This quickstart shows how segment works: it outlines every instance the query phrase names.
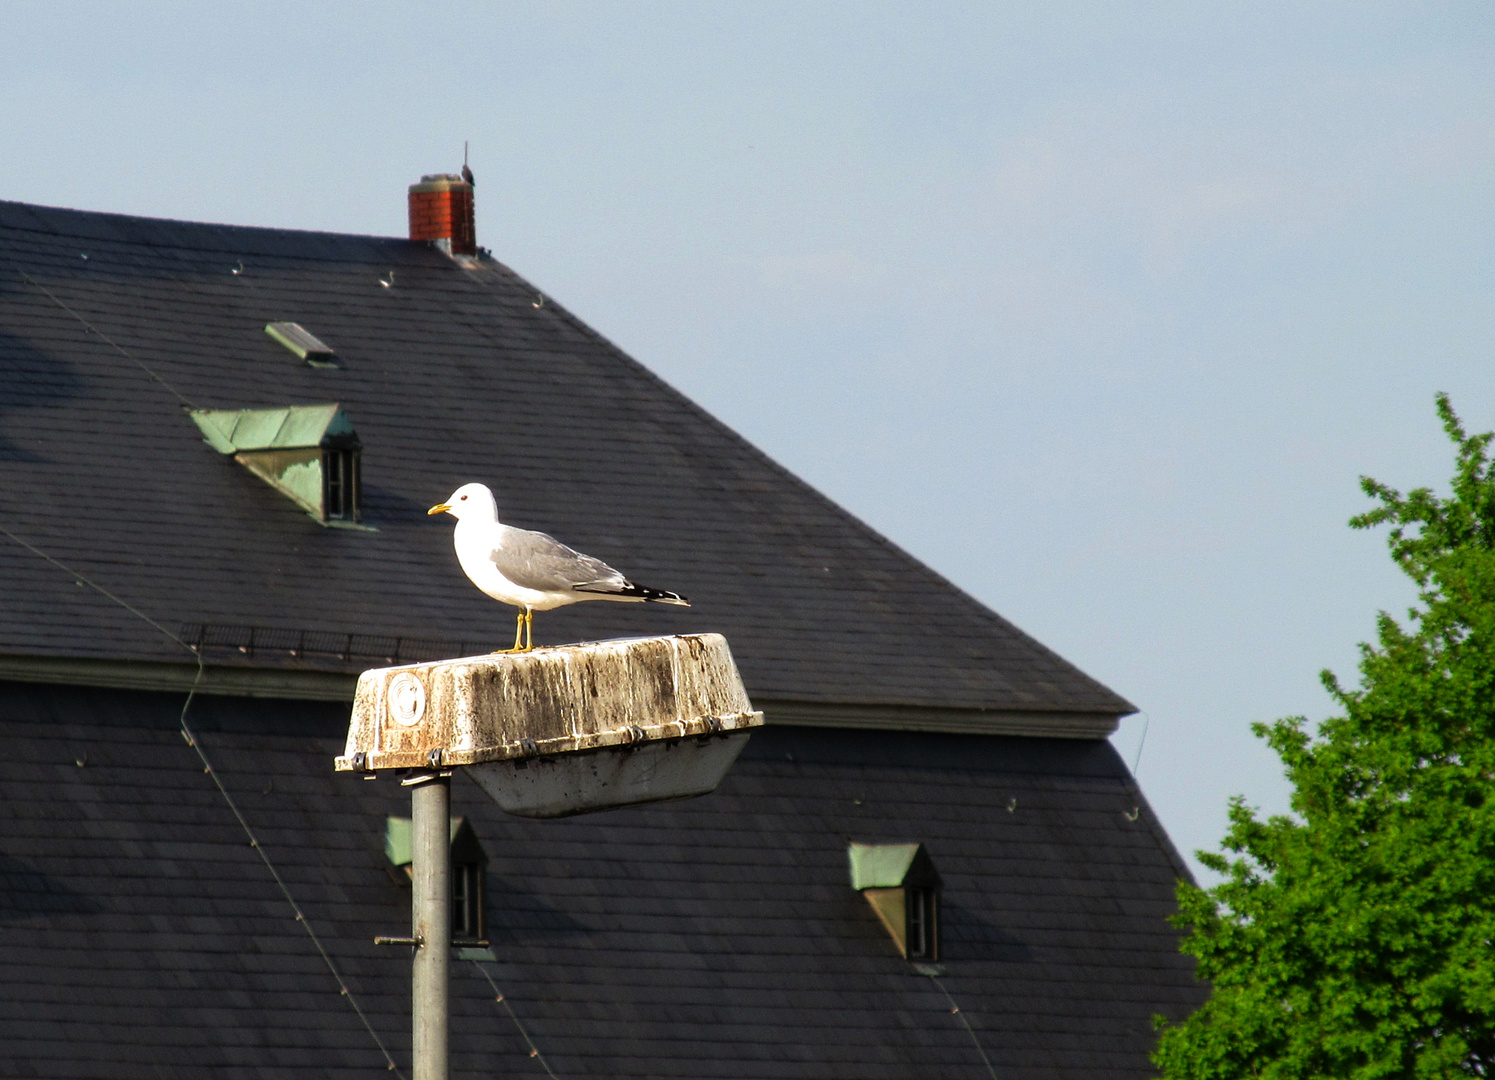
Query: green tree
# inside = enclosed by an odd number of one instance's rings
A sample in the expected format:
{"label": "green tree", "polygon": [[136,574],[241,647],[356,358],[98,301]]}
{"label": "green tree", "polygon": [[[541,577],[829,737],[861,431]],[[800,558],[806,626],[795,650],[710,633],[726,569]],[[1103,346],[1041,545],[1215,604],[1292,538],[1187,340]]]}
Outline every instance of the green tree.
{"label": "green tree", "polygon": [[1199,859],[1226,879],[1208,890],[1181,882],[1179,926],[1192,930],[1183,945],[1213,989],[1207,1003],[1178,1025],[1158,1019],[1162,1035],[1153,1059],[1167,1078],[1495,1077],[1495,536],[1495,475],[1488,452],[1495,433],[1467,436],[1445,395],[1438,395],[1438,412],[1458,454],[1450,498],[1421,487],[1405,495],[1366,477],[1361,486],[1380,505],[1350,522],[1357,529],[1389,524],[1390,555],[1419,587],[1419,601],[1404,626],[1382,612],[1376,645],[1361,645],[1360,687],[1350,690],[1325,671],[1322,678],[1343,715],[1325,721],[1311,737],[1302,717],[1254,727],[1280,757],[1293,787],[1293,815],[1260,820],[1237,796],[1231,804],[1225,856],[1200,852]]}

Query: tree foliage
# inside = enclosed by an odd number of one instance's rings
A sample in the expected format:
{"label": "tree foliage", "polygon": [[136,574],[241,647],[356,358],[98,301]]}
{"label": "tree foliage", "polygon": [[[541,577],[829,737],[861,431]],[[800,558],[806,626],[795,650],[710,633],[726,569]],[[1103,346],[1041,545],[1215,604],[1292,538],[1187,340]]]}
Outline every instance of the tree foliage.
{"label": "tree foliage", "polygon": [[1403,625],[1382,612],[1375,645],[1361,645],[1360,687],[1345,688],[1327,671],[1321,678],[1342,712],[1310,734],[1302,717],[1254,727],[1280,757],[1293,788],[1293,815],[1260,820],[1238,797],[1231,802],[1225,856],[1200,852],[1199,859],[1226,879],[1208,890],[1181,882],[1178,925],[1192,930],[1183,945],[1213,989],[1208,1002],[1179,1025],[1165,1023],[1154,1061],[1168,1078],[1495,1077],[1495,706],[1495,476],[1489,453],[1495,434],[1467,435],[1445,395],[1437,408],[1458,456],[1449,498],[1422,487],[1405,495],[1366,477],[1361,486],[1379,505],[1349,522],[1356,529],[1388,525],[1391,556],[1419,587],[1419,602]]}

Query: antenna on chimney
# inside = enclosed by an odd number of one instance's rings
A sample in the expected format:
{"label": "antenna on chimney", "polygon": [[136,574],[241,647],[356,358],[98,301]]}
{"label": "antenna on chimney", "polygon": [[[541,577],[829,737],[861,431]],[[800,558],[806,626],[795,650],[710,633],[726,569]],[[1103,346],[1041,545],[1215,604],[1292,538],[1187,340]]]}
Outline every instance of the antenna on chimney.
{"label": "antenna on chimney", "polygon": [[468,165],[468,141],[464,139],[464,160],[461,174],[464,180],[471,186],[475,187],[475,182],[473,174]]}

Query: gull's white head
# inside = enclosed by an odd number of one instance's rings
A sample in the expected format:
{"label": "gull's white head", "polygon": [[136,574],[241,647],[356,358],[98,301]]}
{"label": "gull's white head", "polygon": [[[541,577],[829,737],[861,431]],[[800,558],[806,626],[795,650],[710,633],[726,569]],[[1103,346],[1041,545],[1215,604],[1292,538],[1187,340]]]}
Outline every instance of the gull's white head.
{"label": "gull's white head", "polygon": [[460,520],[467,518],[483,521],[493,521],[497,519],[495,499],[487,485],[475,482],[466,484],[456,489],[446,502],[440,503],[427,510],[429,516],[448,512]]}

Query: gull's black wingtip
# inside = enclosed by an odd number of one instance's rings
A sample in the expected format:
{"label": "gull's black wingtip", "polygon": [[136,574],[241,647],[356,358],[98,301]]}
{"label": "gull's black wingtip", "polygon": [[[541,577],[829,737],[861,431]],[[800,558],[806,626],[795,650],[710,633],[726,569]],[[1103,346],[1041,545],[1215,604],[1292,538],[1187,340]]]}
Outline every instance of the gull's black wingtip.
{"label": "gull's black wingtip", "polygon": [[688,599],[675,592],[660,590],[639,586],[632,586],[628,591],[628,595],[636,595],[646,602],[650,602],[690,607]]}
{"label": "gull's black wingtip", "polygon": [[638,585],[631,582],[625,582],[620,586],[610,583],[606,587],[591,583],[584,585],[572,586],[576,591],[596,593],[610,598],[666,604],[687,607],[691,606],[687,598],[675,592],[660,590]]}

